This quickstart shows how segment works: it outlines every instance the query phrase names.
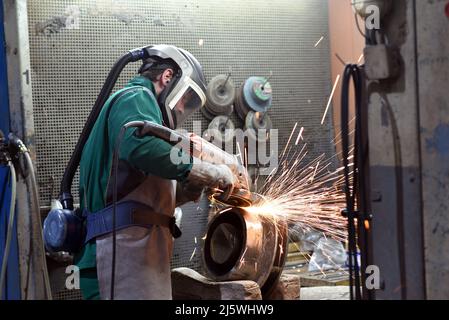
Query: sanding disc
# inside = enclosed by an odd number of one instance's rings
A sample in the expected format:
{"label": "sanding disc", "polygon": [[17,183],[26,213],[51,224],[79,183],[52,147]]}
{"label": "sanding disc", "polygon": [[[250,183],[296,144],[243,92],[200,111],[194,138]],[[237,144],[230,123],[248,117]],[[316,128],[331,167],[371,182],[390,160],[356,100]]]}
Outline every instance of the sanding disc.
{"label": "sanding disc", "polygon": [[229,117],[225,116],[216,116],[210,123],[208,127],[209,131],[209,141],[216,142],[220,144],[224,143],[228,143],[233,140],[234,135],[234,131],[235,127],[233,121]]}
{"label": "sanding disc", "polygon": [[212,120],[216,115],[211,112],[207,105],[207,102],[206,105],[201,108],[201,109],[202,114],[207,118],[205,119]]}
{"label": "sanding disc", "polygon": [[258,112],[249,111],[247,115],[245,121],[245,127],[248,131],[249,136],[254,139],[260,142],[266,142],[269,138],[270,131],[272,128],[272,123],[270,118],[267,114],[263,114]]}
{"label": "sanding disc", "polygon": [[245,81],[239,88],[236,95],[235,102],[235,110],[236,112],[243,121],[245,121],[246,116],[250,109],[246,103],[243,94],[243,89],[245,85]]}
{"label": "sanding disc", "polygon": [[207,87],[206,94],[208,104],[211,111],[216,114],[225,114],[228,109],[234,102],[236,92],[234,84],[231,78],[227,75],[220,74],[211,79]]}
{"label": "sanding disc", "polygon": [[253,111],[258,112],[265,112],[271,107],[272,99],[272,89],[270,83],[265,81],[267,80],[263,77],[249,77],[245,82],[243,90],[243,96],[247,104]]}

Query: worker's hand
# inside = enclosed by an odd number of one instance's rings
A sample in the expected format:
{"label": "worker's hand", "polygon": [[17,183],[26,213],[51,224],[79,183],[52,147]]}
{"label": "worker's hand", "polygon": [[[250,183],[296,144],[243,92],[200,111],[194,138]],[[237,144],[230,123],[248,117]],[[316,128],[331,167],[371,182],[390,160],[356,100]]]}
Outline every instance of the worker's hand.
{"label": "worker's hand", "polygon": [[176,205],[179,206],[191,201],[198,202],[199,202],[200,199],[204,188],[200,186],[193,184],[184,182],[182,183],[177,183],[176,198]]}
{"label": "worker's hand", "polygon": [[217,186],[218,190],[217,190],[220,194],[219,199],[223,201],[226,201],[232,193],[234,186],[236,182],[235,180],[235,176],[229,167],[225,165],[216,165],[218,171],[217,178]]}
{"label": "worker's hand", "polygon": [[232,192],[234,186],[236,182],[235,180],[235,176],[229,167],[225,165],[216,165],[205,162],[195,163],[192,167],[192,169],[188,177],[186,182],[186,186],[193,186],[211,189],[213,193],[220,193],[220,200],[226,201],[229,197]]}

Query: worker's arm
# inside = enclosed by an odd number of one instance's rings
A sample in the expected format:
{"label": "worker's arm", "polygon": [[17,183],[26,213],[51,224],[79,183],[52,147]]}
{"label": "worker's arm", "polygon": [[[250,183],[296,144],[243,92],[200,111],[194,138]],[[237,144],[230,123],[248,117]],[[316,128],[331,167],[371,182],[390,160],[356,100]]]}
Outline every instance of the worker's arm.
{"label": "worker's arm", "polygon": [[[173,147],[167,142],[155,137],[150,136],[146,136],[139,138],[134,135],[135,128],[130,128],[126,132],[121,145],[119,156],[121,160],[124,160],[136,168],[141,170],[147,174],[152,174],[163,178],[184,181],[192,168],[192,164],[189,156],[183,156],[182,152],[176,149],[172,151]],[[113,149],[121,127],[131,121],[140,121],[147,120],[158,124],[162,124],[161,114],[154,98],[150,97],[148,93],[142,90],[138,90],[123,95],[113,106],[109,117],[109,141]],[[184,161],[180,163],[175,163],[171,157],[171,152],[176,152],[176,155],[181,157]]]}

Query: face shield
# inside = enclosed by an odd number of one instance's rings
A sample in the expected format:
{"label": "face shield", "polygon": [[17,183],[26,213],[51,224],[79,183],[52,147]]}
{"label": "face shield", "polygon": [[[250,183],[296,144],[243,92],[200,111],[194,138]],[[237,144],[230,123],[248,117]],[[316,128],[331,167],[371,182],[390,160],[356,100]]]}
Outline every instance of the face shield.
{"label": "face shield", "polygon": [[176,73],[173,78],[163,91],[159,94],[158,101],[162,114],[165,125],[172,129],[178,128],[185,120],[189,116],[196,110],[202,107],[206,101],[206,97],[205,93],[206,89],[205,80],[201,65],[191,53],[183,49],[168,45],[158,45],[147,48],[147,55],[158,60],[170,59],[177,67]]}
{"label": "face shield", "polygon": [[174,126],[177,128],[194,112],[199,109],[204,105],[206,101],[206,97],[203,91],[190,77],[186,77],[181,81],[183,82],[178,84],[171,94],[174,97],[168,102],[168,106],[171,112],[173,119]]}

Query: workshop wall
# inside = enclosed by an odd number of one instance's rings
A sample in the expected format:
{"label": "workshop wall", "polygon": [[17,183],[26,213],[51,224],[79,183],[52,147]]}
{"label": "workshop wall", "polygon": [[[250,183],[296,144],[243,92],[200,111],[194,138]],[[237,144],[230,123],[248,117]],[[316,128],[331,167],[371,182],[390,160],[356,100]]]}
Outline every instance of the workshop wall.
{"label": "workshop wall", "polygon": [[[303,137],[308,146],[308,160],[321,154],[334,155],[331,109],[324,124],[320,125],[332,85],[330,70],[330,53],[328,37],[328,0],[280,0],[276,1],[236,0],[219,1],[203,0],[177,1],[114,0],[95,1],[87,0],[71,1],[29,0],[28,5],[32,88],[38,175],[42,206],[49,206],[52,198],[57,197],[63,172],[90,110],[111,67],[116,59],[130,49],[151,44],[165,43],[177,45],[191,51],[202,64],[207,80],[232,68],[232,78],[237,87],[249,76],[268,76],[272,70],[273,105],[269,112],[275,129],[279,129],[279,148],[281,152],[296,122],[304,129]],[[208,214],[200,214],[194,205],[185,208],[183,222],[188,234],[176,242],[173,266],[186,266],[198,269],[200,265],[200,254],[192,255],[195,245],[193,236],[203,237]],[[135,73],[139,66],[135,63],[125,69],[115,89],[126,83]],[[204,130],[209,122],[198,111],[184,127],[191,129],[192,120],[200,120]],[[234,114],[232,119],[238,128],[244,123]],[[77,197],[78,176],[75,177],[73,193]]]}
{"label": "workshop wall", "polygon": [[[328,0],[329,6],[329,28],[331,71],[332,81],[336,80],[339,74],[341,77],[346,63],[364,64],[364,58],[362,55],[365,44],[365,40],[357,27],[355,19],[358,19],[359,26],[363,32],[364,28],[364,22],[360,17],[356,17],[350,0],[337,1],[333,0]],[[339,135],[341,130],[340,126],[341,118],[341,79],[340,77],[333,99],[333,124],[335,136]],[[354,116],[354,95],[352,85],[350,88],[349,111],[349,117],[351,120]],[[341,142],[337,140],[336,149],[340,154],[341,148]],[[354,127],[353,121],[350,126],[350,132]]]}

